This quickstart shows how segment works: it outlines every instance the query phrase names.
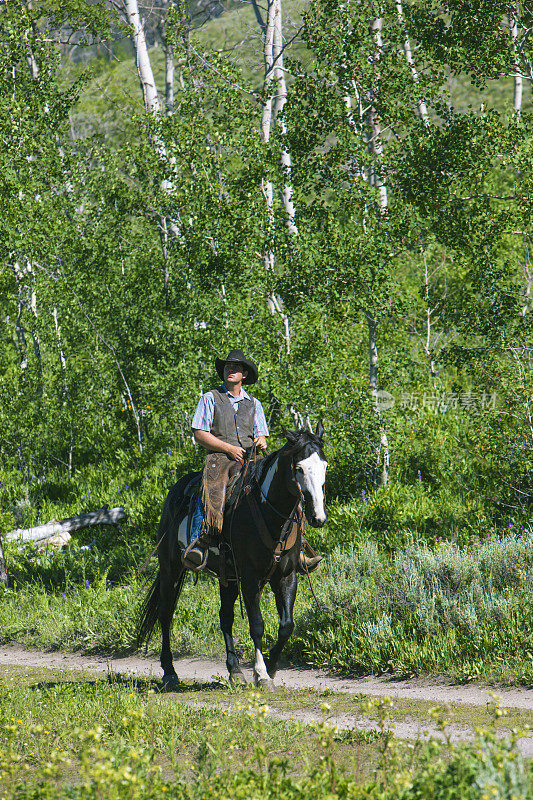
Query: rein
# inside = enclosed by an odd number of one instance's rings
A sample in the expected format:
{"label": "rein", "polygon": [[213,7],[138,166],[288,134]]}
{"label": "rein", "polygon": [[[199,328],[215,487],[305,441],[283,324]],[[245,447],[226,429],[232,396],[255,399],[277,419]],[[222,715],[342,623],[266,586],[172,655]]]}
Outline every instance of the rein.
{"label": "rein", "polygon": [[169,530],[165,530],[164,534],[157,542],[155,546],[148,557],[138,569],[135,575],[135,580],[137,580],[144,571],[153,557],[157,551],[161,543]]}

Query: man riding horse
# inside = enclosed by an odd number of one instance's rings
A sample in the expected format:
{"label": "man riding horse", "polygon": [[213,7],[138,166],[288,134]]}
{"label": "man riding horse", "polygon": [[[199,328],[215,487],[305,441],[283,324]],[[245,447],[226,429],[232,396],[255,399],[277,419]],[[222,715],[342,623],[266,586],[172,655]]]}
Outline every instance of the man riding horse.
{"label": "man riding horse", "polygon": [[[183,565],[190,570],[199,571],[206,566],[209,546],[222,529],[226,492],[228,481],[239,473],[253,449],[266,450],[269,433],[265,415],[260,401],[250,396],[243,388],[243,384],[250,385],[256,383],[258,376],[258,366],[240,350],[234,348],[225,360],[215,359],[215,368],[223,383],[216,389],[206,393],[200,399],[191,424],[195,440],[211,454],[206,457],[202,480],[202,488],[193,515],[190,528],[190,542],[183,555]],[[300,554],[299,571],[307,573],[315,569],[322,559],[302,536],[302,550]]]}

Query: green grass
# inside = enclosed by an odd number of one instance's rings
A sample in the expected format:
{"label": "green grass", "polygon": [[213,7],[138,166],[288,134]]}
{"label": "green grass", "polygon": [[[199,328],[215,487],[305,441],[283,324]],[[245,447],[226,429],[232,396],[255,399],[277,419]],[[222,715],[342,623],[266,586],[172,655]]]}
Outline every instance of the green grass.
{"label": "green grass", "polygon": [[332,554],[322,580],[317,586],[321,608],[309,604],[300,618],[292,649],[312,663],[325,665],[346,673],[392,672],[405,676],[441,673],[460,680],[482,679],[530,683],[533,676],[533,597],[531,583],[531,534],[523,531],[523,537],[512,535],[461,548],[445,541],[434,550],[422,543],[399,549],[388,559],[381,557],[377,547],[371,542]]}
{"label": "green grass", "polygon": [[[330,689],[322,690],[308,689],[289,689],[285,687],[277,687],[268,694],[268,704],[272,709],[292,715],[297,719],[299,712],[310,712],[320,717],[325,703],[328,707],[327,718],[334,721],[336,717],[346,715],[357,720],[369,720],[375,723],[380,719],[379,699],[375,700],[363,694],[356,694],[337,691]],[[472,731],[477,727],[487,727],[493,724],[494,718],[492,703],[489,699],[484,706],[473,706],[462,703],[441,703],[438,707],[450,726],[467,728]],[[391,723],[409,721],[418,723],[421,727],[434,725],[436,702],[409,698],[394,698],[393,704],[387,715]],[[223,684],[214,684],[206,688],[200,686],[189,692],[185,686],[180,696],[185,701],[219,702],[223,701],[230,709],[240,703],[240,692],[234,695],[228,694]],[[503,731],[509,731],[513,728],[524,730],[529,728],[533,729],[533,709],[505,708],[497,721],[497,727]]]}
{"label": "green grass", "polygon": [[[48,798],[149,800],[162,796],[191,800],[214,798],[273,798],[287,800],[323,798],[329,800],[412,800],[429,797],[435,800],[482,800],[493,797],[526,800],[533,789],[532,775],[516,748],[516,735],[509,740],[499,739],[493,723],[470,744],[455,745],[451,742],[405,743],[385,731],[390,719],[390,704],[386,700],[373,703],[378,717],[375,730],[364,733],[337,731],[324,720],[314,727],[271,719],[263,697],[257,692],[222,693],[233,702],[231,710],[200,709],[189,704],[198,686],[183,684],[177,694],[158,695],[151,681],[91,680],[81,674],[13,668],[6,671],[0,683],[0,800],[44,800]],[[326,715],[327,707],[319,704],[316,710]],[[498,708],[493,709],[492,723],[498,719]]]}
{"label": "green grass", "polygon": [[[316,605],[305,580],[301,578],[295,610],[296,627],[283,655],[294,662],[325,667],[344,674],[444,675],[459,681],[482,680],[496,684],[515,683],[529,685],[533,679],[533,535],[526,531],[460,548],[452,543],[441,542],[435,549],[415,542],[387,557],[371,541],[346,550],[334,550],[312,579],[320,606]],[[125,653],[134,647],[136,620],[150,581],[130,579],[119,585],[109,583],[104,569],[105,555],[73,548],[65,554],[41,556],[45,575],[50,569],[47,559],[59,561],[60,588],[51,593],[39,579],[17,591],[4,591],[0,605],[0,642],[49,649],[67,649],[88,652]],[[203,655],[219,659],[223,673],[224,653],[218,618],[219,602],[217,581],[203,575],[196,587],[189,578],[175,612],[172,643],[176,655]],[[271,590],[264,591],[265,649],[270,648],[277,635],[278,619]],[[247,619],[241,619],[237,603],[235,625],[236,645],[241,656],[249,657],[252,651]],[[159,653],[160,641],[158,630],[150,643],[150,653]],[[37,574],[36,555],[31,553],[33,568]]]}
{"label": "green grass", "polygon": [[[182,683],[176,694],[160,694],[156,683],[149,680],[126,680],[119,677],[95,680],[79,673],[42,669],[22,669],[13,667],[5,669],[0,685],[0,749],[10,743],[15,764],[27,763],[31,770],[38,770],[55,758],[61,769],[61,780],[73,779],[82,760],[81,752],[88,738],[93,738],[102,747],[132,746],[152,749],[155,762],[168,778],[189,777],[212,771],[230,773],[257,762],[258,737],[264,735],[262,759],[282,759],[290,755],[289,773],[298,775],[320,764],[321,751],[317,746],[317,733],[312,727],[289,721],[285,722],[265,718],[265,700],[254,692],[232,693],[218,685],[209,687]],[[355,755],[360,763],[358,780],[366,779],[376,759],[375,741],[380,733],[345,732],[335,734],[337,762],[346,766]],[[216,702],[223,698],[231,700],[231,710],[194,707],[199,701]]]}

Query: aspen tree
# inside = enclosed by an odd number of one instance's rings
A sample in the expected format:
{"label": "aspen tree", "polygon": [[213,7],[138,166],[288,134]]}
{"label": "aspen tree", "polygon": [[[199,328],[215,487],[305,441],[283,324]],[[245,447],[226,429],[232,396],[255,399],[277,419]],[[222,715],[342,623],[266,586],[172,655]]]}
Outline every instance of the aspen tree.
{"label": "aspen tree", "polygon": [[[137,69],[146,111],[156,117],[162,116],[163,111],[149,54],[143,22],[140,14],[138,0],[121,0],[122,4],[114,3],[131,27]],[[163,18],[160,23],[165,55],[165,114],[168,118],[173,115],[174,101],[174,55],[172,43],[168,34],[168,20]],[[176,223],[164,215],[160,215],[158,224],[163,264],[163,291],[167,307],[169,300],[168,295],[170,274],[168,249],[170,239],[180,236]],[[168,156],[167,149],[156,135],[154,141],[155,148],[168,167],[169,174],[162,182],[162,188],[172,192],[173,183],[171,175],[175,167],[175,159]],[[170,5],[166,4],[164,11],[167,18],[170,11]]]}
{"label": "aspen tree", "polygon": [[[412,53],[410,41],[405,25],[402,0],[397,0],[395,2],[398,21],[402,32],[403,42],[403,48],[408,65],[410,69],[413,81],[418,87],[419,83],[419,76]],[[417,99],[417,108],[421,120],[425,125],[429,125],[429,116],[426,103],[422,96]]]}
{"label": "aspen tree", "polygon": [[[263,105],[261,120],[261,139],[267,145],[270,140],[272,125],[278,124],[283,138],[287,132],[286,124],[281,117],[287,98],[287,91],[283,58],[284,49],[283,36],[282,9],[281,0],[268,0],[266,19],[264,23],[257,2],[253,0],[254,9],[261,28],[263,41],[264,74],[263,89],[265,98]],[[285,214],[285,220],[290,236],[295,237],[298,233],[295,221],[295,212],[293,200],[293,191],[290,182],[292,164],[291,156],[286,147],[282,144],[281,159],[283,178],[281,193]],[[272,242],[274,230],[274,185],[272,179],[263,177],[262,182],[263,193],[267,207],[268,243],[264,253],[265,270],[273,272],[275,268],[275,255]],[[266,298],[271,313],[278,313],[283,323],[286,354],[290,353],[291,344],[289,319],[279,295],[272,293]]]}

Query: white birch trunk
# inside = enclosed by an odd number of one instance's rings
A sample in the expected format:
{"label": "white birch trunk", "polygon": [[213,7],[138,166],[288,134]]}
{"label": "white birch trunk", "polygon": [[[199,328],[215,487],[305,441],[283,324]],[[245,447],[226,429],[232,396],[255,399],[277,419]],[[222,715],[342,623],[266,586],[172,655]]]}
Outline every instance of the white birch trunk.
{"label": "white birch trunk", "polygon": [[[286,124],[283,119],[279,119],[285,105],[287,97],[287,92],[283,62],[283,33],[281,0],[276,0],[276,12],[274,22],[273,56],[274,60],[274,79],[276,86],[276,94],[274,102],[273,116],[280,126],[283,137],[287,132]],[[281,156],[281,161],[285,178],[282,193],[283,204],[286,214],[286,221],[288,229],[291,235],[296,236],[298,232],[295,222],[295,210],[293,200],[293,192],[290,180],[292,163],[290,152],[283,146]]]}
{"label": "white birch trunk", "polygon": [[[25,275],[33,276],[33,264],[25,258],[26,266],[24,270],[18,261],[14,263],[14,271],[17,279],[19,299],[19,311],[16,325],[17,335],[20,344],[26,347],[26,342],[24,334],[24,329],[22,325],[22,311],[25,304],[33,317],[33,323],[30,327],[30,333],[39,376],[39,395],[42,396],[44,390],[43,381],[43,370],[41,348],[39,335],[37,329],[38,316],[37,303],[37,294],[34,284],[30,289],[27,285]],[[25,356],[21,363],[21,371],[27,367],[27,359]]]}
{"label": "white birch trunk", "polygon": [[[286,87],[283,72],[275,61],[283,58],[282,57],[281,0],[268,0],[266,24],[262,27],[263,33],[263,49],[265,74],[263,87],[265,96],[261,120],[261,138],[265,144],[269,143],[272,124],[275,119],[275,114],[280,112],[278,97],[280,74],[284,89],[284,96],[281,107],[282,109],[286,98]],[[274,225],[274,214],[273,209],[274,189],[273,182],[269,179],[262,179],[262,190],[267,207],[268,245],[265,249],[264,258],[265,270],[274,272],[275,266],[275,256],[272,244]],[[279,314],[283,324],[285,349],[288,355],[290,351],[291,342],[288,316],[283,309],[281,298],[273,293],[267,297],[267,303],[271,313]],[[294,209],[292,205],[292,190],[283,191],[283,197],[286,211],[288,202],[287,222],[290,231],[292,225],[295,232],[294,217]],[[275,96],[272,91],[272,84],[276,81]],[[287,153],[289,168],[290,170],[290,157]]]}
{"label": "white birch trunk", "polygon": [[[369,384],[370,390],[374,403],[375,413],[380,417],[380,413],[377,401],[378,383],[378,368],[379,358],[377,344],[377,321],[373,315],[366,310],[364,314],[367,321],[368,331],[369,365]],[[380,444],[377,462],[377,484],[382,487],[388,485],[390,460],[387,432],[381,423],[380,430]]]}
{"label": "white birch trunk", "polygon": [[126,514],[123,507],[115,507],[111,509],[105,507],[97,511],[84,513],[61,521],[53,520],[45,524],[28,529],[18,529],[5,534],[6,541],[18,540],[23,541],[40,541],[65,532],[72,532],[96,525],[115,525],[126,520]]}
{"label": "white birch trunk", "polygon": [[[514,3],[512,7],[512,12],[509,16],[509,28],[511,37],[514,56],[514,62],[513,107],[518,120],[521,116],[523,95],[523,81],[518,43],[518,26],[519,12],[518,3]],[[521,310],[521,315],[524,316],[528,313],[531,295],[533,287],[533,271],[529,262],[529,256],[527,242],[528,241],[524,240],[524,271],[525,285],[524,290],[525,302]]]}
{"label": "white birch trunk", "polygon": [[28,365],[27,352],[27,344],[25,335],[25,331],[22,319],[24,306],[22,288],[21,284],[17,280],[18,300],[17,316],[15,322],[15,329],[17,340],[17,345],[20,357],[20,373],[24,372]]}
{"label": "white birch trunk", "polygon": [[[56,306],[53,309],[53,316],[61,367],[63,388],[64,395],[70,411],[71,409],[70,394],[69,392],[67,378],[67,365],[66,360],[62,346],[61,331]],[[68,464],[70,473],[72,473],[73,465],[73,446],[74,438],[72,428],[72,418],[70,418],[70,425],[69,462]]]}
{"label": "white birch trunk", "polygon": [[161,112],[161,106],[150,60],[143,26],[139,12],[138,4],[137,0],[124,0],[127,19],[133,30],[133,40],[136,57],[136,63],[144,99],[146,109],[155,113]]}
{"label": "white birch trunk", "polygon": [[[413,81],[417,85],[419,85],[419,78],[412,54],[409,38],[406,32],[404,22],[402,0],[396,0],[396,6],[398,21],[403,34],[404,40],[403,48],[408,65],[410,69]],[[417,107],[420,119],[426,126],[429,125],[429,117],[425,101],[421,97],[417,101]]]}
{"label": "white birch trunk", "polygon": [[164,44],[165,60],[165,112],[167,117],[172,116],[174,108],[174,73],[175,69],[174,64],[174,58],[173,47],[166,40]]}
{"label": "white birch trunk", "polygon": [[0,584],[3,584],[7,588],[9,584],[8,574],[7,569],[1,538],[0,539]]}
{"label": "white birch trunk", "polygon": [[[142,21],[140,15],[137,0],[124,0],[124,14],[133,31],[133,43],[136,56],[136,63],[144,99],[144,103],[146,111],[155,115],[160,115],[162,110],[148,50]],[[169,231],[175,238],[180,236],[178,227],[172,219],[160,217],[160,238],[162,251],[164,291],[166,302],[168,302],[168,284],[169,278],[168,255],[168,247]],[[172,47],[165,39],[164,45],[165,59],[165,113],[167,117],[172,115],[174,104],[174,60]],[[177,162],[173,156],[169,157],[164,143],[156,138],[154,140],[155,149],[168,165],[170,173],[175,172]],[[174,186],[172,179],[167,177],[161,183],[161,187],[171,194]]]}
{"label": "white birch trunk", "polygon": [[[32,338],[34,353],[38,367],[40,384],[39,393],[41,397],[44,391],[43,380],[43,373],[40,342],[36,327],[37,315],[37,296],[34,283],[28,303],[27,289],[24,278],[24,272],[19,263],[15,261],[14,269],[18,284],[19,306],[16,326],[18,342],[26,349],[26,343],[22,321],[22,314],[24,299],[31,310],[34,317],[34,323],[31,327],[30,334]],[[27,49],[27,60],[33,81],[37,81],[40,75],[40,69],[30,45]],[[30,260],[25,258],[27,273],[31,274],[33,270]],[[21,361],[21,371],[27,367],[28,362],[25,354]],[[33,4],[30,0],[26,6],[31,12]],[[48,107],[46,103],[45,108],[48,113]]]}
{"label": "white birch trunk", "polygon": [[127,397],[129,401],[129,405],[133,416],[136,428],[139,450],[142,455],[143,451],[143,441],[140,417],[137,411],[129,385],[121,368],[118,360],[115,354],[115,363],[116,365],[125,387]]}
{"label": "white birch trunk", "polygon": [[175,70],[173,45],[169,39],[168,32],[168,16],[173,0],[165,0],[162,7],[164,11],[164,15],[161,20],[158,26],[159,33],[163,46],[165,57],[165,115],[168,117],[172,116],[174,108],[174,74]]}
{"label": "white birch trunk", "polygon": [[169,294],[168,290],[169,278],[168,236],[168,222],[166,217],[162,215],[160,219],[159,229],[162,255],[163,261],[163,274],[165,302],[168,308],[169,300]]}
{"label": "white birch trunk", "polygon": [[518,49],[518,20],[519,16],[518,3],[513,4],[513,11],[509,18],[510,35],[511,35],[515,66],[514,81],[513,101],[514,111],[519,119],[521,115],[523,92],[523,80],[521,72],[521,67]]}
{"label": "white birch trunk", "polygon": [[[261,119],[261,139],[266,145],[269,141],[270,137],[273,109],[273,97],[271,91],[271,84],[273,80],[273,56],[275,20],[277,0],[268,0],[267,17],[263,45],[264,65],[265,73],[263,85],[265,96]],[[262,179],[262,190],[267,206],[269,227],[273,228],[274,223],[273,216],[273,182],[269,179]],[[265,265],[267,269],[274,269],[274,258],[273,253],[267,253],[265,257]]]}
{"label": "white birch trunk", "polygon": [[62,347],[61,334],[60,326],[58,319],[57,309],[55,306],[53,309],[53,315],[59,354],[62,372],[63,384],[65,392],[68,393],[66,377],[66,361]]}
{"label": "white birch trunk", "polygon": [[533,288],[533,269],[530,263],[528,249],[528,243],[525,236],[524,239],[524,272],[525,284],[524,293],[525,301],[521,311],[521,315],[524,316],[528,313],[530,306],[531,296]]}
{"label": "white birch trunk", "polygon": [[[367,144],[371,159],[368,178],[370,184],[377,188],[379,197],[379,206],[381,215],[385,214],[388,208],[388,196],[385,182],[381,174],[380,161],[383,151],[381,128],[375,104],[375,100],[379,91],[380,73],[376,68],[373,88],[367,104],[366,118]],[[368,327],[369,367],[369,385],[371,394],[374,400],[375,414],[381,415],[377,401],[378,379],[378,360],[377,333],[378,325],[374,313],[367,309],[364,313]],[[377,466],[378,485],[382,487],[388,485],[390,459],[387,433],[382,423],[380,429],[380,446],[378,455]],[[370,24],[370,30],[374,36],[376,51],[375,64],[379,65],[382,49],[382,18],[376,17]]]}
{"label": "white birch trunk", "polygon": [[[374,77],[374,86],[365,100],[364,106],[354,80],[344,95],[348,124],[357,133],[362,129],[365,137],[368,151],[371,157],[371,161],[366,172],[362,172],[362,179],[368,182],[378,190],[378,199],[381,215],[385,214],[388,208],[388,197],[386,185],[380,170],[380,159],[383,153],[383,144],[380,124],[375,103],[379,90],[380,74],[377,68]],[[380,418],[381,414],[377,401],[379,356],[377,342],[378,323],[373,311],[368,308],[363,311],[367,323],[369,363],[369,387],[376,415]],[[378,486],[387,486],[389,479],[390,456],[386,428],[380,423],[380,443],[376,462],[377,482]],[[374,65],[379,65],[382,48],[382,19],[378,17],[371,21],[369,28],[374,38],[376,50],[374,60]],[[354,118],[351,91],[357,100],[361,128]],[[365,213],[363,214],[363,229],[366,233]]]}
{"label": "white birch trunk", "polygon": [[[381,134],[381,128],[375,104],[375,99],[374,94],[380,90],[378,88],[380,77],[378,73],[375,77],[376,84],[369,98],[367,117],[367,141],[369,152],[375,157],[371,162],[369,169],[369,182],[378,190],[380,210],[384,214],[388,208],[388,198],[386,185],[384,179],[380,173],[380,169],[376,169],[376,163],[381,158],[383,151],[383,146]],[[376,55],[375,62],[379,64],[382,48],[382,18],[375,18],[370,25],[370,29],[373,33],[376,45]]]}
{"label": "white birch trunk", "polygon": [[435,378],[436,374],[432,348],[432,320],[433,308],[431,307],[430,296],[430,279],[426,255],[424,253],[424,289],[426,305],[426,332],[424,344],[424,348],[429,364],[432,378]]}

